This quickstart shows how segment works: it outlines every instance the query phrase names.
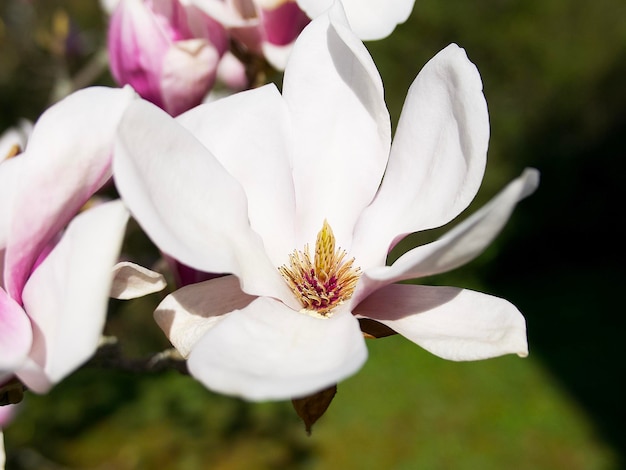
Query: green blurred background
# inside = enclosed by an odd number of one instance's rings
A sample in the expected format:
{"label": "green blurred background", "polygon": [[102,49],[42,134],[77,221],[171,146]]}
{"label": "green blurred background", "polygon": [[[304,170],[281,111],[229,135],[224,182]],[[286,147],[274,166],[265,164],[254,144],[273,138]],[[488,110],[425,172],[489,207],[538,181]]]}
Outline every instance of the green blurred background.
{"label": "green blurred background", "polygon": [[[397,121],[406,90],[423,64],[451,41],[464,47],[481,72],[490,112],[492,133],[486,178],[471,212],[529,165],[541,169],[542,183],[537,193],[519,206],[504,232],[487,252],[465,268],[429,279],[424,283],[468,287],[504,297],[516,304],[526,316],[531,353],[529,358],[506,357],[475,363],[451,363],[434,357],[399,336],[369,342],[370,360],[357,375],[340,384],[336,398],[308,438],[289,402],[254,404],[210,393],[188,377],[172,372],[142,376],[88,367],[73,375],[46,396],[27,395],[17,419],[5,431],[9,469],[243,469],[284,468],[307,469],[345,468],[368,469],[626,469],[624,332],[626,313],[617,296],[624,283],[622,260],[626,117],[626,2],[618,0],[591,2],[560,0],[417,1],[411,19],[386,40],[367,44],[382,74],[393,122]],[[85,82],[112,84],[98,53],[105,41],[105,19],[96,0],[0,0],[0,130],[14,124],[19,117],[36,118],[52,99],[69,91],[67,78],[81,72]],[[112,302],[109,332],[120,336],[130,355],[140,356],[169,346],[150,318],[159,295],[128,302]],[[156,253],[132,226],[127,251],[150,263]],[[409,239],[414,245],[440,234],[441,230]]]}

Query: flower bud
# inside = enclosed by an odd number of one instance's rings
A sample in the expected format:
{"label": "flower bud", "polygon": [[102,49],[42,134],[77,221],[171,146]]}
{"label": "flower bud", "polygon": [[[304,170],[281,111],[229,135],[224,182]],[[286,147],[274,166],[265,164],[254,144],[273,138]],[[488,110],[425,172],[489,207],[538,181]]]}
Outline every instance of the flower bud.
{"label": "flower bud", "polygon": [[219,61],[228,48],[228,38],[224,28],[205,13],[191,5],[182,4],[179,0],[120,0],[111,18],[108,39],[108,45],[112,75],[120,85],[130,84],[141,96],[173,115],[179,114],[201,103],[215,81]]}

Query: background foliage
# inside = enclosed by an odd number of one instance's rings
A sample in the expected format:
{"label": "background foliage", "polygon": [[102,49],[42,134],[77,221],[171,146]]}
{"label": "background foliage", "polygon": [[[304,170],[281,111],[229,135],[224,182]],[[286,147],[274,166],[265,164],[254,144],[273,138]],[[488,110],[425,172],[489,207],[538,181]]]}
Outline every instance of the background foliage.
{"label": "background foliage", "polygon": [[[472,288],[508,298],[527,316],[531,354],[528,359],[507,357],[476,363],[452,363],[437,359],[398,336],[369,342],[370,358],[362,372],[340,384],[336,399],[308,438],[289,403],[250,404],[209,392],[189,378],[175,372],[140,376],[94,368],[81,370],[45,396],[28,395],[15,422],[5,432],[10,469],[294,468],[495,469],[626,469],[624,331],[626,315],[617,295],[624,284],[622,254],[626,118],[626,4],[622,1],[512,0],[418,0],[411,18],[386,40],[367,44],[382,74],[393,122],[397,120],[407,88],[423,64],[448,43],[455,42],[464,47],[481,72],[491,117],[492,134],[486,180],[470,212],[528,166],[540,168],[543,180],[538,192],[518,208],[510,224],[492,247],[471,265],[426,281]],[[78,78],[78,87],[91,82],[112,85],[102,56],[106,21],[95,0],[1,0],[0,5],[0,128],[4,129],[23,117],[35,119],[48,104],[72,88],[69,77]],[[142,355],[169,346],[150,317],[159,295],[124,303],[112,302],[109,332],[121,336],[131,355]],[[148,263],[154,259],[154,249],[133,227],[126,251]],[[412,237],[409,243],[418,244],[437,235],[437,231]]]}

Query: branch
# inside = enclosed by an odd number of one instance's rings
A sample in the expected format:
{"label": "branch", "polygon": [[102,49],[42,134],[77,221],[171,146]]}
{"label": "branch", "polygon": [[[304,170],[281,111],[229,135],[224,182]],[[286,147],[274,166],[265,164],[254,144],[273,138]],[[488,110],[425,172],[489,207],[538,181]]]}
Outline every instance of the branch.
{"label": "branch", "polygon": [[173,348],[142,358],[128,358],[123,355],[121,346],[116,337],[102,337],[100,345],[95,355],[85,366],[88,367],[96,367],[121,370],[135,373],[140,372],[148,372],[155,373],[173,369],[188,376],[188,372],[185,359]]}
{"label": "branch", "polygon": [[[93,367],[118,370],[136,373],[158,373],[169,370],[176,370],[182,374],[188,375],[188,372],[185,359],[174,349],[170,349],[142,358],[128,358],[123,356],[121,345],[116,337],[103,337],[95,354],[83,367]],[[13,378],[4,384],[0,384],[0,406],[22,402],[24,392],[29,389],[17,379]]]}

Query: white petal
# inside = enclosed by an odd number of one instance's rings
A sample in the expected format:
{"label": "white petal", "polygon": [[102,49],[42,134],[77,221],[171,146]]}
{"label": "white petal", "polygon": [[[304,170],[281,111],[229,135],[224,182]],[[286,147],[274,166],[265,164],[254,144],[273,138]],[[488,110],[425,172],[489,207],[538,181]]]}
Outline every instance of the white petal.
{"label": "white petal", "polygon": [[284,71],[289,57],[293,48],[293,43],[285,45],[278,45],[272,44],[268,42],[262,42],[262,48],[263,54],[266,59],[272,67],[280,71]]}
{"label": "white petal", "polygon": [[355,222],[362,209],[372,200],[382,177],[389,153],[390,135],[390,120],[384,101],[382,83],[377,70],[367,50],[346,25],[339,3],[328,13],[311,22],[296,41],[285,71],[283,93],[293,121],[295,149],[292,162],[296,194],[299,246],[314,242],[317,234],[326,218],[333,230],[340,246],[349,250]]}
{"label": "white petal", "polygon": [[[406,21],[410,14],[415,0],[342,0],[343,5],[350,25],[357,36],[363,40],[375,40],[384,38],[390,35],[397,25]],[[297,0],[298,4],[310,17],[315,18],[332,5],[333,0]]]}
{"label": "white petal", "polygon": [[120,200],[100,205],[77,216],[70,225],[60,241],[40,266],[33,272],[24,289],[24,306],[32,320],[34,333],[33,347],[30,353],[31,365],[17,374],[28,387],[38,393],[43,393],[88,359],[96,350],[105,320],[112,278],[111,270],[117,259],[125,230],[128,213]]}
{"label": "white petal", "polygon": [[2,280],[4,269],[4,264],[3,259],[4,255],[4,251],[6,247],[11,226],[13,210],[13,202],[18,188],[20,172],[22,166],[17,158],[14,158],[0,162],[0,214],[3,214],[0,218],[0,259],[0,286],[3,286]]}
{"label": "white petal", "polygon": [[521,176],[512,182],[488,203],[475,213],[436,241],[413,249],[409,251],[396,260],[392,266],[383,266],[370,268],[363,273],[353,299],[353,305],[380,287],[400,281],[433,275],[449,271],[469,262],[481,254],[491,243],[504,227],[517,203],[534,192],[539,183],[539,172],[534,169],[527,169]]}
{"label": "white petal", "polygon": [[291,291],[265,253],[262,240],[249,226],[247,199],[242,187],[201,143],[171,117],[155,106],[144,101],[137,101],[127,109],[120,125],[114,160],[115,181],[122,197],[141,226],[162,251],[189,266],[207,272],[232,273],[238,276],[245,291],[251,294],[275,296],[295,304]]}
{"label": "white petal", "polygon": [[113,267],[113,282],[111,288],[110,296],[114,298],[125,300],[140,297],[163,290],[166,286],[165,278],[161,274],[131,262],[120,262]]}
{"label": "white petal", "polygon": [[372,294],[355,309],[355,314],[376,320],[386,325],[432,353],[445,359],[457,361],[479,360],[513,353],[523,357],[528,356],[525,319],[517,309],[506,300],[473,291],[449,287],[435,287],[395,284],[386,287]]}
{"label": "white petal", "polygon": [[[244,63],[231,52],[227,51],[222,57],[218,65],[217,74],[217,80],[225,85],[227,89],[232,90],[232,92],[242,90],[248,87],[249,83],[246,73],[246,68]],[[227,94],[230,91],[226,91]]]}
{"label": "white petal", "polygon": [[219,278],[191,285],[182,288],[167,296],[159,305],[154,313],[154,319],[175,347],[183,357],[188,357],[192,349],[203,334],[222,320],[229,312],[245,307],[256,298],[241,291],[238,279],[232,275]]}
{"label": "white petal", "polygon": [[289,158],[291,142],[291,129],[286,107],[274,84],[242,92],[196,108],[178,117],[177,121],[191,132],[241,185],[247,197],[249,218],[252,229],[261,236],[267,253],[275,266],[281,266],[290,252],[296,247],[294,237],[295,198]]}
{"label": "white petal", "polygon": [[428,62],[410,87],[394,139],[388,166],[380,190],[371,206],[367,209],[357,227],[358,251],[353,253],[365,266],[382,265],[391,244],[406,234],[446,224],[468,206],[479,188],[485,168],[489,134],[488,113],[478,70],[468,59],[464,50],[455,45],[450,45]]}
{"label": "white petal", "polygon": [[219,58],[218,50],[208,41],[204,39],[191,39],[176,42],[168,48],[163,59],[160,80],[161,93],[163,98],[164,109],[173,115],[177,115],[200,104],[215,82]]}
{"label": "white petal", "polygon": [[382,39],[390,35],[398,24],[403,23],[408,19],[412,11],[415,0],[343,0],[344,5],[349,21],[351,27],[362,40],[375,40]]}
{"label": "white petal", "polygon": [[189,358],[188,365],[190,373],[210,389],[256,401],[289,399],[308,395],[341,381],[356,372],[366,360],[367,352],[356,318],[346,310],[338,311],[329,319],[316,318],[294,311],[277,301],[269,298],[259,298],[243,309],[232,312],[198,341]]}

